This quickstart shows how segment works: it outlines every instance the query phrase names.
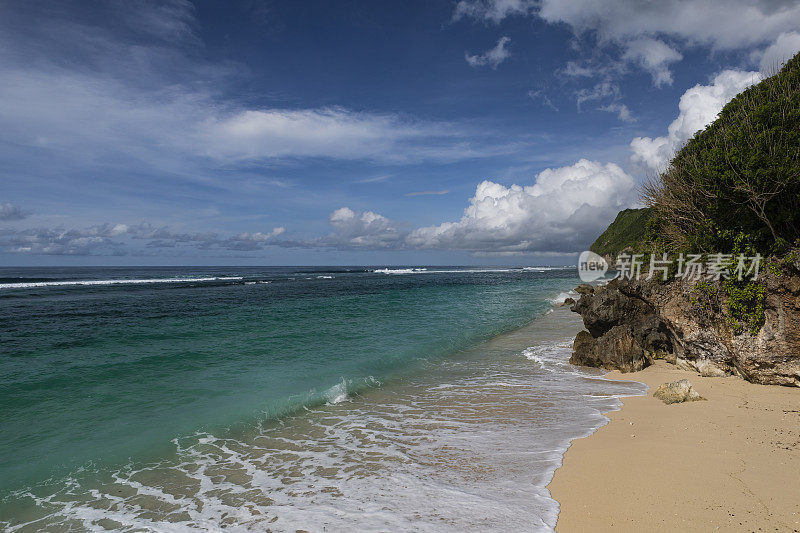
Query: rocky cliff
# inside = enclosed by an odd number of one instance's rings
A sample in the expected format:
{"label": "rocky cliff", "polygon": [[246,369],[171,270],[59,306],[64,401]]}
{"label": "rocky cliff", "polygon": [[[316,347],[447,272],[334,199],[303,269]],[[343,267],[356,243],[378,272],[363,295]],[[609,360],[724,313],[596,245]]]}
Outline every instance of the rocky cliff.
{"label": "rocky cliff", "polygon": [[721,282],[695,282],[680,280],[662,283],[639,280],[614,280],[605,287],[596,287],[582,296],[570,309],[581,315],[587,330],[579,333],[575,340],[571,363],[620,370],[625,372],[640,370],[660,357],[687,369],[693,369],[704,375],[737,375],[754,383],[800,386],[800,254],[795,254],[775,267],[765,269],[759,280],[765,288],[763,325],[754,332],[749,328],[742,328],[732,316]]}

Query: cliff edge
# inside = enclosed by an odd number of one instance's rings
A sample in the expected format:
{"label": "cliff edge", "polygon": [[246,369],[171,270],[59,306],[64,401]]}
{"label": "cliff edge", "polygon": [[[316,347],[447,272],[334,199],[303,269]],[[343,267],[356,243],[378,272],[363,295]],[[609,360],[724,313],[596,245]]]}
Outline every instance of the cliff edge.
{"label": "cliff edge", "polygon": [[781,260],[772,261],[759,280],[764,288],[762,322],[757,330],[744,324],[722,282],[678,280],[661,282],[632,279],[614,280],[604,287],[600,286],[585,294],[570,308],[580,314],[587,330],[579,333],[575,340],[570,363],[628,372],[641,370],[657,359],[664,359],[684,369],[696,371],[705,376],[737,375],[753,383],[800,386],[800,253],[793,252]]}

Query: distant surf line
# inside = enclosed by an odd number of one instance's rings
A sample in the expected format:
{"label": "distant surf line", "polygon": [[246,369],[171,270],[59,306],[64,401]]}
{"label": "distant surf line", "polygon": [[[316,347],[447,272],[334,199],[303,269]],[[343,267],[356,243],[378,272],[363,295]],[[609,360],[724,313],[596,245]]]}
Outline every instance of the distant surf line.
{"label": "distant surf line", "polygon": [[466,269],[430,270],[426,268],[398,268],[392,269],[390,268],[376,269],[371,272],[375,273],[394,275],[413,274],[457,273],[501,273],[530,271],[539,272],[555,270],[563,270],[574,269],[574,266],[544,267],[531,267],[509,268],[503,269],[497,268],[475,269]]}
{"label": "distant surf line", "polygon": [[0,289],[37,288],[44,287],[67,286],[86,286],[134,284],[178,283],[183,282],[226,281],[234,281],[244,279],[240,276],[234,276],[232,277],[215,277],[171,278],[133,279],[84,280],[58,281],[36,282],[4,283],[0,284]]}

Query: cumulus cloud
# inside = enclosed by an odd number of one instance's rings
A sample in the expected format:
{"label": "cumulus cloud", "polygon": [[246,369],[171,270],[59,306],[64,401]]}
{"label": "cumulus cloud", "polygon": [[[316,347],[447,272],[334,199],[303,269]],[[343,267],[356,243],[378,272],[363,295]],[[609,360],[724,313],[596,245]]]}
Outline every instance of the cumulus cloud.
{"label": "cumulus cloud", "polygon": [[26,218],[27,214],[18,206],[8,203],[0,203],[0,221],[8,221],[21,220]]}
{"label": "cumulus cloud", "polygon": [[346,248],[389,248],[398,246],[401,242],[402,235],[389,219],[379,214],[370,211],[356,212],[348,207],[342,207],[332,212],[329,217],[329,222],[333,229],[332,233],[319,243],[323,245],[329,245]]}
{"label": "cumulus cloud", "polygon": [[405,239],[409,246],[424,248],[469,250],[475,252],[507,253],[520,252],[574,252],[586,248],[596,236],[598,229],[611,221],[620,209],[632,206],[636,202],[633,178],[614,163],[606,164],[582,159],[573,165],[545,170],[538,174],[534,184],[526,186],[514,185],[509,187],[490,181],[479,184],[460,221],[415,229]]}
{"label": "cumulus cloud", "polygon": [[645,137],[638,137],[631,140],[632,161],[652,172],[660,172],[679,148],[698,131],[703,129],[714,120],[727,102],[750,85],[759,82],[762,78],[760,73],[752,71],[725,70],[717,75],[709,85],[696,85],[685,92],[679,100],[679,115],[668,127],[667,135],[655,138]]}
{"label": "cumulus cloud", "polygon": [[489,66],[493,69],[495,69],[510,56],[510,53],[506,47],[510,40],[510,38],[503,36],[498,41],[495,47],[482,54],[474,55],[465,54],[465,59],[472,67]]}
{"label": "cumulus cloud", "polygon": [[792,31],[783,33],[778,36],[774,43],[769,46],[762,54],[759,64],[762,73],[770,74],[774,71],[779,69],[785,62],[793,57],[800,49],[800,33]]}

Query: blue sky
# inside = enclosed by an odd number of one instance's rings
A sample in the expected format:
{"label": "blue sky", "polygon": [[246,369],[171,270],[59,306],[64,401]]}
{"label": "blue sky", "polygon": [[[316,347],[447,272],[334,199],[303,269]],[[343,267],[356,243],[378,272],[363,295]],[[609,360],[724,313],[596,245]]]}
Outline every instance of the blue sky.
{"label": "blue sky", "polygon": [[19,1],[0,3],[0,265],[285,264],[562,264],[587,247],[620,209],[637,205],[636,183],[657,172],[688,137],[713,119],[725,102],[800,48],[800,8],[794,2],[744,0],[676,2],[483,0],[407,2],[128,1]]}

